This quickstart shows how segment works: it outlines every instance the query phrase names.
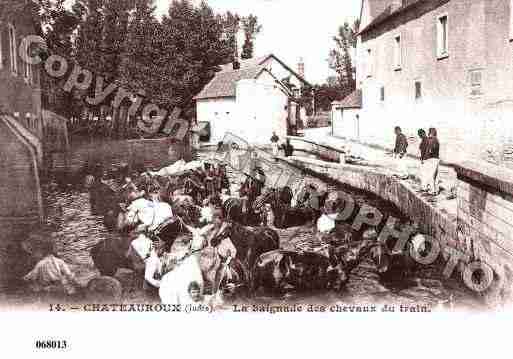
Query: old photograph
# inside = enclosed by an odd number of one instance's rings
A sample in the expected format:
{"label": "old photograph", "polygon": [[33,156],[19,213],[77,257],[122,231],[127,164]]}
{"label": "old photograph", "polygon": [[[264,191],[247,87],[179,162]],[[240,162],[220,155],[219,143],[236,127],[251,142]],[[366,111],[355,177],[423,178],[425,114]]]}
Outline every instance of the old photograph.
{"label": "old photograph", "polygon": [[[233,0],[0,0],[0,311],[97,313],[102,312],[188,313],[209,316],[256,313],[274,318],[293,313],[354,314],[497,313],[513,305],[513,0],[347,0],[341,1]],[[59,340],[35,342],[41,348],[61,349],[66,344]]]}

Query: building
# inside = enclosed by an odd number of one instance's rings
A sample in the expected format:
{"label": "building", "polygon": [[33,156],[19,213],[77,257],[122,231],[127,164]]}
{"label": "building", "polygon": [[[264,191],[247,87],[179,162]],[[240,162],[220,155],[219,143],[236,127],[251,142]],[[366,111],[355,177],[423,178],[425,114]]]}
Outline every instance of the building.
{"label": "building", "polygon": [[362,105],[362,90],[357,89],[340,101],[334,101],[331,105],[331,113],[332,135],[358,141],[360,140],[360,113]]}
{"label": "building", "polygon": [[441,158],[449,162],[457,162],[470,158],[484,158],[494,163],[513,167],[511,159],[513,139],[513,123],[510,118],[513,113],[513,0],[362,0],[361,23],[357,46],[357,88],[362,90],[362,107],[360,115],[360,141],[392,148],[394,139],[393,127],[399,125],[410,139],[409,151],[415,154],[418,150],[416,134],[418,128],[437,127],[441,143]]}
{"label": "building", "polygon": [[16,5],[0,8],[0,227],[0,292],[14,275],[9,269],[14,267],[9,259],[21,261],[21,258],[14,256],[8,252],[19,250],[19,241],[30,227],[41,222],[43,218],[43,210],[39,176],[39,172],[42,159],[42,143],[43,129],[41,115],[41,96],[39,72],[37,67],[29,65],[22,61],[18,53],[22,38],[27,35],[39,34],[33,20],[30,3],[20,0]]}
{"label": "building", "polygon": [[210,141],[214,144],[222,140],[227,131],[242,137],[252,144],[261,144],[268,143],[273,131],[283,139],[286,135],[295,133],[302,111],[298,100],[302,86],[311,86],[299,73],[304,71],[304,66],[301,61],[298,66],[298,72],[294,71],[275,56],[271,54],[265,57],[239,61],[221,66],[221,69],[196,97],[197,120],[201,122],[209,122],[212,133]]}

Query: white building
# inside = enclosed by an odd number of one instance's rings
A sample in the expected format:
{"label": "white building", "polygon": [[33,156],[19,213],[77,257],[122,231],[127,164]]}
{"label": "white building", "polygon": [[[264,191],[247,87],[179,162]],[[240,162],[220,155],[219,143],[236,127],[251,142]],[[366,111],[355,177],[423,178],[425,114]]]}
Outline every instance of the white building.
{"label": "white building", "polygon": [[335,136],[357,141],[360,141],[360,113],[362,105],[362,90],[357,89],[346,97],[341,101],[332,102],[331,111],[332,134]]}
{"label": "white building", "polygon": [[[300,94],[300,89],[306,85],[311,86],[304,78],[303,74],[297,73],[272,54],[265,57],[239,61],[239,63],[223,65],[220,71],[215,76],[196,97],[197,120],[209,122],[211,130],[211,143],[216,143],[223,140],[226,131],[242,137],[252,144],[268,144],[274,130],[282,140],[288,134],[293,134],[296,127],[296,119],[301,116],[301,110],[297,100]],[[298,67],[298,72],[303,72],[304,65],[300,63]],[[292,85],[293,90],[286,86],[285,81]]]}

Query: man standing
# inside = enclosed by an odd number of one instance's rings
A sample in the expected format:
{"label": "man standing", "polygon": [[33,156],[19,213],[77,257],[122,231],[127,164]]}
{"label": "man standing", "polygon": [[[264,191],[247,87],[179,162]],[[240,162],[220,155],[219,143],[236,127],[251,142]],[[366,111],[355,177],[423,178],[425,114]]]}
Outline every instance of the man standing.
{"label": "man standing", "polygon": [[282,145],[282,147],[285,153],[285,156],[288,157],[292,156],[294,151],[294,147],[291,145],[290,140],[291,139],[287,139],[286,142],[286,144]]}
{"label": "man standing", "polygon": [[408,172],[406,162],[404,158],[407,150],[408,144],[407,138],[402,132],[401,128],[397,125],[394,130],[396,135],[396,139],[394,151],[394,158],[396,158],[398,175],[400,179],[408,179]]}
{"label": "man standing", "polygon": [[193,119],[193,121],[190,128],[190,132],[191,146],[193,150],[199,150],[200,148],[200,132],[201,130],[198,124],[197,119]]}
{"label": "man standing", "polygon": [[418,131],[418,135],[421,141],[419,146],[420,156],[419,176],[421,188],[420,190],[425,192],[426,191],[427,191],[426,168],[425,162],[426,160],[426,153],[427,149],[428,141],[427,135],[423,129],[419,129]]}
{"label": "man standing", "polygon": [[279,153],[279,146],[278,141],[279,143],[279,138],[276,134],[274,130],[271,139],[272,152],[274,157],[277,157]]}
{"label": "man standing", "polygon": [[439,158],[439,142],[437,136],[437,130],[434,128],[430,128],[428,132],[428,139],[427,144],[425,166],[426,164],[426,179],[429,193],[433,195],[438,195],[438,172],[440,159]]}

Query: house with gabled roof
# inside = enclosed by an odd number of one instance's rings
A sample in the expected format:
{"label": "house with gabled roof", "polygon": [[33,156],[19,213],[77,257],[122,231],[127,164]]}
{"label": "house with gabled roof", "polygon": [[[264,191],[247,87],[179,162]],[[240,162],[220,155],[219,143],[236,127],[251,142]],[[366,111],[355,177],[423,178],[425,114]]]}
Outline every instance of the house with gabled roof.
{"label": "house with gabled roof", "polygon": [[312,87],[304,78],[304,65],[300,62],[297,73],[291,68],[275,56],[271,54],[263,57],[236,61],[221,66],[220,70],[195,98],[198,122],[209,122],[211,130],[211,137],[210,142],[215,143],[223,140],[225,133],[230,132],[243,138],[253,144],[261,144],[268,143],[273,131],[283,140],[286,135],[295,134],[297,129],[297,124],[302,112],[299,100],[301,88],[305,86]]}
{"label": "house with gabled roof", "polygon": [[471,158],[486,159],[495,163],[504,163],[513,168],[513,160],[509,164],[505,155],[513,150],[513,126],[511,120],[513,111],[513,0],[362,0],[360,32],[357,41],[357,88],[362,90],[362,108],[360,112],[360,141],[391,148],[394,142],[393,126],[401,126],[410,141],[409,151],[413,154],[418,154],[417,129],[436,127],[440,138],[442,159],[452,163]]}

